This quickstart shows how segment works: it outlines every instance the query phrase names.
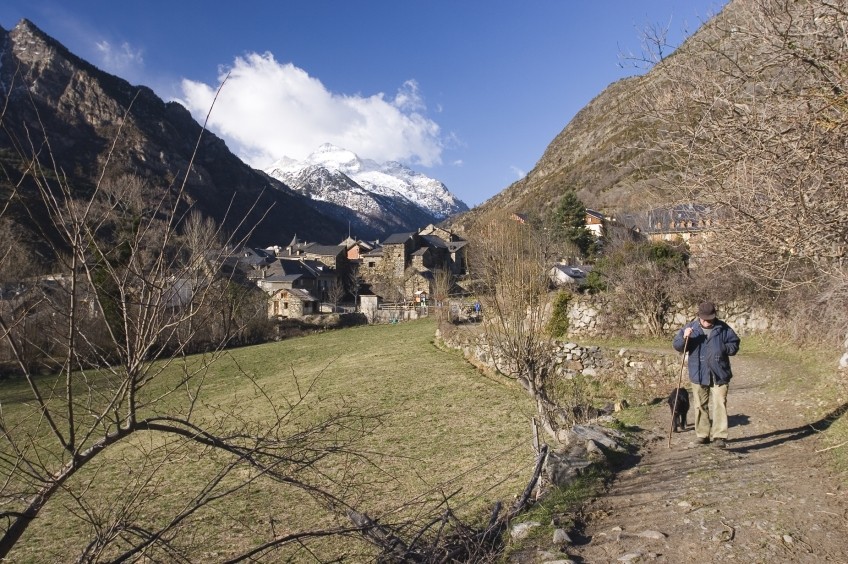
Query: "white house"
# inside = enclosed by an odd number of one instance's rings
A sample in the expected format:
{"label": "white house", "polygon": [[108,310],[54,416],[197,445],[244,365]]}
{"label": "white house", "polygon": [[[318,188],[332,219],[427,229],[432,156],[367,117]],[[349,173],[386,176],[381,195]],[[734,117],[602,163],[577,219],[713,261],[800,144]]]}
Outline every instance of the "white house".
{"label": "white house", "polygon": [[555,264],[549,271],[549,278],[552,284],[556,287],[571,285],[579,286],[585,283],[586,278],[591,268],[584,265],[578,266],[574,266],[563,264]]}

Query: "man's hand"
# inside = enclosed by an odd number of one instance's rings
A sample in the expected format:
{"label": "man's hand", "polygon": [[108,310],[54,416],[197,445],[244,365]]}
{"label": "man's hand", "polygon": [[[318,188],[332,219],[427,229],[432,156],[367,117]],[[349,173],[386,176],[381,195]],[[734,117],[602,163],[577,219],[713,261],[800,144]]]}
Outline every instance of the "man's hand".
{"label": "man's hand", "polygon": [[688,338],[691,336],[693,329],[690,327],[686,327],[683,332],[683,334],[684,338]]}

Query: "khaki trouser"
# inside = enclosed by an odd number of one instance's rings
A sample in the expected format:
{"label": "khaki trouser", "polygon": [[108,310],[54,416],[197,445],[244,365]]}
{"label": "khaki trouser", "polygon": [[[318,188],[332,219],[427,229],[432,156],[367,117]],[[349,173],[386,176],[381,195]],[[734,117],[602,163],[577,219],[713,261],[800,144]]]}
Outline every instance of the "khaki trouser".
{"label": "khaki trouser", "polygon": [[697,438],[722,439],[727,439],[728,433],[728,419],[726,406],[728,389],[728,385],[702,386],[693,382],[691,386],[696,405],[695,420],[695,430]]}

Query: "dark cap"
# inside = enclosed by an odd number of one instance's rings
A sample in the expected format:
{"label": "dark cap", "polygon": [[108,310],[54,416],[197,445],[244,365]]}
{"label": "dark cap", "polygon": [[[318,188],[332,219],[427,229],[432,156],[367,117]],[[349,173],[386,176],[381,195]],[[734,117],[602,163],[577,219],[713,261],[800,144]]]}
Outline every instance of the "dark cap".
{"label": "dark cap", "polygon": [[715,305],[711,302],[704,302],[699,305],[698,310],[698,317],[703,320],[714,320],[716,317],[716,312]]}

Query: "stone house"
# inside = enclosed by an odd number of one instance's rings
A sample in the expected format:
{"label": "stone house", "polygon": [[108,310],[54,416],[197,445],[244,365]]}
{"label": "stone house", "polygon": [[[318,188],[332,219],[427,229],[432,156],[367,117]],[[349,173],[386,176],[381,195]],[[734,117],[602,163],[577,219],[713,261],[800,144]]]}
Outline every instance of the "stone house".
{"label": "stone house", "polygon": [[272,318],[294,318],[308,314],[317,313],[319,309],[319,299],[315,292],[320,289],[317,269],[325,265],[316,261],[311,261],[292,259],[279,259],[271,265],[265,271],[266,276],[257,281],[258,286],[268,294],[268,315]]}
{"label": "stone house", "polygon": [[305,290],[297,288],[285,288],[273,291],[269,294],[268,305],[268,314],[270,318],[297,318],[311,314],[318,313],[319,309],[319,304],[318,300]]}
{"label": "stone house", "polygon": [[626,216],[626,221],[634,230],[653,241],[678,241],[689,242],[711,231],[714,227],[711,207],[699,204],[685,204],[676,206],[656,208],[642,214]]}
{"label": "stone house", "polygon": [[374,275],[382,270],[383,250],[382,246],[377,246],[377,247],[361,255],[359,266],[361,275],[367,277],[373,277]]}
{"label": "stone house", "polygon": [[391,294],[402,293],[404,300],[412,301],[416,296],[415,292],[425,291],[431,293],[436,270],[446,270],[456,277],[465,274],[467,267],[466,255],[467,240],[450,231],[431,224],[417,231],[393,234],[384,240],[381,246],[362,255],[359,273],[363,280],[375,287],[382,287],[384,292],[391,290]]}
{"label": "stone house", "polygon": [[273,247],[264,250],[245,247],[217,254],[218,271],[236,282],[256,285],[268,295],[268,315],[273,318],[295,317],[320,312],[320,302],[330,299],[331,289],[336,285],[343,285],[348,263],[344,245],[320,245],[313,243],[302,243],[295,237],[287,248]]}

